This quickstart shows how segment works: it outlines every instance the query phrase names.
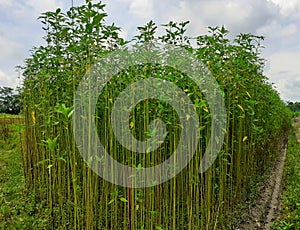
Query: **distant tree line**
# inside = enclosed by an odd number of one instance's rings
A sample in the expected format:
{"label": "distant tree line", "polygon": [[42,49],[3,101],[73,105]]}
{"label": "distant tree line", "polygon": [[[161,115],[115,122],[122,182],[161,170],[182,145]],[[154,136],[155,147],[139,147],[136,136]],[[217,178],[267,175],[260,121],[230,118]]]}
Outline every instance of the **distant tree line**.
{"label": "distant tree line", "polygon": [[21,104],[19,98],[19,93],[14,90],[13,88],[7,87],[1,87],[0,85],[0,113],[15,114],[19,114],[21,109]]}
{"label": "distant tree line", "polygon": [[300,112],[300,102],[292,102],[288,101],[287,104],[287,106],[291,111],[296,112]]}

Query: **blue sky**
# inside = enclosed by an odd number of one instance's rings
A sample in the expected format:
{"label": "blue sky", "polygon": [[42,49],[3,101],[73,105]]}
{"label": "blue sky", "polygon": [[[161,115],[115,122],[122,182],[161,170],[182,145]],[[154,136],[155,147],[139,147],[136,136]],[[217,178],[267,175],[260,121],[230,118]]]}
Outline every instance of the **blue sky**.
{"label": "blue sky", "polygon": [[[129,39],[134,35],[137,26],[143,25],[151,19],[159,25],[171,21],[182,21],[187,20],[191,21],[188,33],[193,36],[206,33],[208,26],[224,25],[233,36],[240,33],[251,33],[265,36],[263,55],[266,61],[265,73],[279,92],[282,100],[300,101],[300,0],[295,0],[103,0],[102,3],[106,4],[105,12],[109,14],[106,20],[109,24],[113,22],[123,29],[122,36]],[[29,57],[31,48],[43,44],[43,34],[42,25],[37,19],[42,12],[53,10],[59,7],[66,9],[71,6],[71,0],[0,0],[0,86],[16,87],[19,83],[18,76],[14,66],[23,65],[25,57]],[[85,0],[74,0],[75,5],[81,4]]]}

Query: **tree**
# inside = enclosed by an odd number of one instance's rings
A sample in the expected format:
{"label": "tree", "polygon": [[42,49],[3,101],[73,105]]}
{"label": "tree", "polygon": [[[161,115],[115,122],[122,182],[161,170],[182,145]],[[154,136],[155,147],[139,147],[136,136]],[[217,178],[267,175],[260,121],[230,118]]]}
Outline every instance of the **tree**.
{"label": "tree", "polygon": [[21,109],[21,105],[19,99],[19,94],[15,92],[13,88],[7,87],[0,87],[0,113],[17,114],[19,113]]}
{"label": "tree", "polygon": [[295,103],[288,101],[287,104],[287,106],[291,111],[296,112],[300,111],[300,102],[293,102]]}

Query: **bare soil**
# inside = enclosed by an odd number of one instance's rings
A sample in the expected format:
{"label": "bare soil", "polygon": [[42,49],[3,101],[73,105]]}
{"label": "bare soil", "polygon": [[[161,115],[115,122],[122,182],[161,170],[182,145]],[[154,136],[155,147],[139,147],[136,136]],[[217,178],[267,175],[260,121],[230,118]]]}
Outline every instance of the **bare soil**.
{"label": "bare soil", "polygon": [[235,230],[269,230],[273,229],[271,225],[273,221],[275,221],[280,211],[280,206],[282,202],[282,180],[285,160],[286,156],[287,140],[284,140],[282,148],[280,155],[276,161],[268,177],[263,184],[259,190],[258,195],[254,202],[253,202],[249,208],[249,212],[247,216],[240,224]]}

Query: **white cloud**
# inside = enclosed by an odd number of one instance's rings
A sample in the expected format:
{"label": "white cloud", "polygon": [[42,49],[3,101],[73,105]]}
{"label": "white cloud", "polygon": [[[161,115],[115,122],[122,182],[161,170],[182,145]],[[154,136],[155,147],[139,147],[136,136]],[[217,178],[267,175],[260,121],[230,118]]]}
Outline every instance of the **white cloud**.
{"label": "white cloud", "polygon": [[[299,73],[298,69],[299,67],[300,54],[300,50],[298,51],[291,51],[287,52],[283,51],[276,53],[273,54],[268,57],[270,64],[270,69],[271,69],[270,73],[273,74],[278,74],[282,72],[288,72],[294,75],[295,74]],[[299,77],[300,79],[300,74]]]}
{"label": "white cloud", "polygon": [[290,24],[284,28],[283,28],[281,32],[281,36],[286,37],[294,36],[298,31],[298,26],[296,24],[292,23],[293,24]]}
{"label": "white cloud", "polygon": [[281,14],[285,16],[287,16],[300,10],[300,1],[298,0],[268,0],[268,1],[272,2],[277,5],[280,9]]}
{"label": "white cloud", "polygon": [[3,33],[1,33],[0,36],[0,45],[1,49],[0,62],[5,62],[10,59],[17,58],[19,54],[19,49],[20,51],[21,44],[18,43],[5,37]]}
{"label": "white cloud", "polygon": [[51,10],[63,5],[61,1],[47,0],[42,1],[34,0],[29,0],[25,1],[21,0],[1,0],[0,5],[0,46],[1,50],[0,55],[0,85],[15,87],[17,84],[18,73],[14,70],[17,65],[22,65],[24,59],[29,55],[29,51],[32,47],[40,44],[42,40],[43,32],[41,29],[41,24],[37,21],[37,17],[43,12]]}
{"label": "white cloud", "polygon": [[[170,21],[184,21],[188,20],[192,22],[189,27],[191,35],[198,35],[207,31],[207,26],[225,25],[234,35],[242,32],[247,33],[255,33],[258,28],[267,24],[279,14],[279,8],[272,3],[264,0],[209,0],[204,0],[200,1],[196,0],[167,0],[163,1],[157,0],[115,0],[107,3],[109,11],[117,12],[114,16],[118,22],[120,17],[122,18],[120,26],[127,26],[129,31],[133,31],[136,27],[144,24],[151,19],[158,24],[166,23]],[[123,10],[118,12],[118,8]]]}
{"label": "white cloud", "polygon": [[11,87],[15,88],[18,84],[17,82],[17,78],[11,73],[7,73],[6,71],[2,71],[0,68],[0,86],[4,86]]}
{"label": "white cloud", "polygon": [[0,6],[3,7],[12,6],[14,2],[13,0],[3,0],[0,2]]}
{"label": "white cloud", "polygon": [[287,101],[292,101],[296,102],[297,100],[299,103],[300,99],[300,79],[298,78],[296,78],[292,80],[284,78],[282,78],[278,81],[277,86],[278,84],[278,92],[279,92],[282,99],[282,100]]}
{"label": "white cloud", "polygon": [[300,101],[300,74],[299,70],[300,50],[296,51],[283,51],[275,53],[269,56],[268,57],[270,67],[267,73],[271,81],[275,83],[277,87],[280,94],[284,100],[295,100]]}
{"label": "white cloud", "polygon": [[[63,6],[63,1],[59,0],[42,0],[44,1],[38,0],[27,0],[26,3],[29,6],[38,14],[39,14],[42,12],[48,11],[52,11],[59,7],[62,8]],[[70,5],[71,7],[71,1],[68,1]]]}
{"label": "white cloud", "polygon": [[278,9],[272,4],[265,1],[259,0],[243,1],[237,0],[214,0],[210,1],[184,1],[183,5],[184,15],[191,16],[194,21],[201,21],[201,24],[208,26],[225,25],[233,34],[244,33],[255,33],[258,28],[268,23],[273,18],[276,16],[276,12]]}
{"label": "white cloud", "polygon": [[146,19],[152,16],[154,12],[153,13],[154,9],[153,1],[145,1],[137,0],[135,1],[131,1],[130,4],[130,11],[135,15],[142,19]]}

